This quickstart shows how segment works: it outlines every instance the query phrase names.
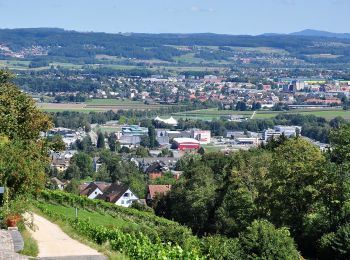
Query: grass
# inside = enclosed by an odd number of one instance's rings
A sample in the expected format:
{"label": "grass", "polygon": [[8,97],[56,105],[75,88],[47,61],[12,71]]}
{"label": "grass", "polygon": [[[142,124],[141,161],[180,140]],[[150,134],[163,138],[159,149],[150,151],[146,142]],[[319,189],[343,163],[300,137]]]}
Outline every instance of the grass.
{"label": "grass", "polygon": [[69,236],[73,239],[74,239],[90,247],[95,249],[106,256],[111,260],[128,260],[129,258],[121,253],[113,251],[108,243],[103,244],[101,245],[94,243],[82,236],[78,234],[77,233],[69,224],[63,221],[58,221],[51,218],[42,213],[39,209],[33,208],[33,212],[44,217],[52,222],[56,224]]}
{"label": "grass", "polygon": [[138,105],[142,104],[143,106],[143,102],[139,101],[126,100],[112,99],[92,99],[86,102],[84,102],[88,105]]}
{"label": "grass", "polygon": [[[115,218],[107,214],[103,215],[97,212],[90,211],[79,208],[78,211],[78,217],[79,219],[88,220],[92,223],[97,225],[101,225],[111,227],[120,227],[118,228],[126,227],[130,227],[130,225],[137,225],[134,223],[130,223],[130,221],[124,221],[123,219],[119,218]],[[46,203],[45,205],[47,206],[49,210],[59,214],[62,214],[70,218],[74,218],[76,215],[75,208],[71,207],[65,207],[67,206]]]}
{"label": "grass", "polygon": [[[289,114],[293,114],[312,115],[325,118],[326,120],[330,120],[336,117],[341,116],[346,120],[350,120],[350,111],[346,111],[341,109],[324,109],[320,110],[310,109],[299,109],[301,110],[279,111],[271,111],[265,110],[257,111],[252,119],[267,119],[272,118],[282,113]],[[215,108],[205,109],[185,112],[181,112],[172,114],[176,119],[183,118],[194,119],[211,120],[220,118],[221,116],[230,115],[241,115],[246,116],[250,118],[254,112],[250,111],[246,111],[224,110],[219,110]]]}
{"label": "grass", "polygon": [[203,147],[206,153],[212,153],[219,152],[224,148],[222,147],[216,146],[209,144],[207,145],[201,145],[201,147]]}
{"label": "grass", "polygon": [[21,231],[22,236],[24,241],[24,246],[23,250],[19,252],[20,254],[28,256],[35,257],[38,255],[39,251],[38,245],[36,240],[32,237],[29,231],[25,228],[24,227]]}
{"label": "grass", "polygon": [[61,108],[63,109],[55,108],[40,108],[42,111],[50,113],[59,112],[69,111],[74,112],[86,113],[95,112],[104,112],[107,110],[99,109],[88,109],[84,108],[78,109],[72,108],[66,107],[68,108]]}
{"label": "grass", "polygon": [[124,100],[110,99],[93,99],[83,103],[37,103],[37,106],[42,110],[46,112],[58,112],[69,111],[86,113],[93,112],[103,112],[111,110],[115,111],[120,110],[156,110],[163,107],[167,107],[171,105],[154,104],[150,105],[145,104],[141,101]]}

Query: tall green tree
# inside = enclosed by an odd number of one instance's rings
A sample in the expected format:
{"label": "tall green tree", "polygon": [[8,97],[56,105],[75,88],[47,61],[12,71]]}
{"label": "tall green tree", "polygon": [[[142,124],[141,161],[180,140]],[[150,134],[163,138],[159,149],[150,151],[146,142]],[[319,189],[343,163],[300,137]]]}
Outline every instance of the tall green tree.
{"label": "tall green tree", "polygon": [[149,145],[150,149],[151,148],[159,147],[157,146],[159,145],[156,139],[156,134],[155,129],[153,125],[151,125],[148,129]]}
{"label": "tall green tree", "polygon": [[268,193],[267,200],[270,218],[272,222],[278,226],[285,226],[290,227],[292,232],[295,236],[299,236],[302,232],[304,217],[309,213],[313,211],[314,205],[320,201],[321,193],[320,180],[322,180],[325,174],[324,168],[326,160],[319,148],[315,146],[307,141],[300,138],[286,140],[280,147],[276,148],[268,175],[269,182],[267,192]]}
{"label": "tall green tree", "polygon": [[100,132],[98,133],[97,144],[97,148],[102,149],[106,148],[105,147],[105,138],[102,132]]}

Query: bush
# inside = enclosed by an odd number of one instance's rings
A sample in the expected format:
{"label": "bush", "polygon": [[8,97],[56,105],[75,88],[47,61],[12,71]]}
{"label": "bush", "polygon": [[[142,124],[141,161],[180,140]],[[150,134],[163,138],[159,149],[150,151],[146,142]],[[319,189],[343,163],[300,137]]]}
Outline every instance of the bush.
{"label": "bush", "polygon": [[285,228],[276,229],[270,222],[263,220],[255,220],[249,228],[244,232],[240,234],[239,239],[240,246],[241,250],[241,255],[243,259],[288,259],[292,260],[293,259],[297,260],[301,258],[300,257],[298,252],[295,247],[294,242],[290,235],[289,231]]}

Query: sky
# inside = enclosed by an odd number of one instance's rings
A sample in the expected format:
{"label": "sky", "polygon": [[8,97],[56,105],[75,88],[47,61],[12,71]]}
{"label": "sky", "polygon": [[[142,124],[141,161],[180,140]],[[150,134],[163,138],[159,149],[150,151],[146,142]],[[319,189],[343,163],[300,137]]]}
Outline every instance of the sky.
{"label": "sky", "polygon": [[81,31],[110,32],[108,33],[129,32],[158,33],[203,33],[208,32],[226,34],[246,34],[255,35],[265,33],[287,33],[299,31],[305,29],[315,29],[336,32],[350,33],[349,21],[350,0],[0,0],[0,28],[19,28],[52,27]]}

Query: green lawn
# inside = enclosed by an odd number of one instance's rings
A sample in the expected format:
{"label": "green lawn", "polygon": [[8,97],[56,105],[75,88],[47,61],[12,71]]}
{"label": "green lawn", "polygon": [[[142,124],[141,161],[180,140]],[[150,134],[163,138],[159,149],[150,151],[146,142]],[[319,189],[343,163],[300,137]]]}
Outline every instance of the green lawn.
{"label": "green lawn", "polygon": [[[115,218],[107,214],[103,215],[97,212],[90,211],[79,208],[78,211],[78,218],[81,219],[89,220],[90,222],[94,224],[106,226],[123,227],[130,227],[130,225],[134,225],[136,226],[138,225],[129,221],[131,220],[125,221],[120,218]],[[74,218],[76,213],[75,212],[75,208],[71,207],[67,207],[60,205],[45,203],[49,210],[59,214],[62,214],[70,218]]]}

